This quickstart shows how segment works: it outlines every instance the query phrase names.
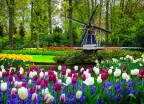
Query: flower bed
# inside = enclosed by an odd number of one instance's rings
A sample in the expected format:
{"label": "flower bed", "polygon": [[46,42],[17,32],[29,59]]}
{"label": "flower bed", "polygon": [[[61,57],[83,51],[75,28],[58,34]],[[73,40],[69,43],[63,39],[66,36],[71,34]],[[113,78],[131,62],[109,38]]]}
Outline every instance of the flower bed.
{"label": "flower bed", "polygon": [[49,50],[73,50],[73,47],[61,46],[58,47],[54,46],[50,46],[48,47],[44,47],[44,49]]}
{"label": "flower bed", "polygon": [[[20,55],[16,54],[0,54],[0,63],[1,63],[6,66],[9,64],[13,66],[14,67],[18,67],[16,66],[20,65],[24,67],[27,65],[25,64],[30,64],[30,63],[33,59],[31,56],[19,54]],[[8,68],[7,66],[6,68]]]}
{"label": "flower bed", "polygon": [[35,66],[31,66],[25,74],[23,67],[19,67],[19,71],[16,73],[12,67],[5,69],[3,65],[1,66],[0,77],[1,80],[0,85],[1,90],[0,91],[0,103],[5,104],[19,103],[24,104],[41,104],[45,103],[52,104],[57,104],[61,103],[68,104],[102,104],[106,103],[109,104],[113,103],[115,104],[119,103],[123,104],[128,102],[133,104],[144,103],[144,54],[140,59],[135,59],[131,56],[127,55],[128,56],[119,59],[119,60],[115,59],[103,61],[100,62],[96,61],[97,65],[96,67],[84,69],[85,68],[79,68],[78,66],[74,66],[74,70],[71,70],[64,66],[59,65],[59,67],[51,66],[48,71],[42,68]]}

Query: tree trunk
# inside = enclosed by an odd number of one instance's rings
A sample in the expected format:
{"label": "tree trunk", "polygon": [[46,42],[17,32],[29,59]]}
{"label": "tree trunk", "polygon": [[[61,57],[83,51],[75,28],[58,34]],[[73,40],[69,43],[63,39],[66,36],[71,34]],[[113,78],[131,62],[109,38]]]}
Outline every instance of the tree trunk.
{"label": "tree trunk", "polygon": [[[69,38],[70,46],[73,46],[73,41],[72,28],[72,22],[73,21],[69,20]],[[69,0],[69,17],[72,18],[72,0]]]}
{"label": "tree trunk", "polygon": [[52,20],[51,13],[52,15],[51,10],[51,0],[46,1],[48,2],[48,19],[49,25],[50,35],[52,32],[52,21],[51,18]]}
{"label": "tree trunk", "polygon": [[13,41],[14,27],[14,0],[10,0],[10,2],[7,0],[6,0],[9,12],[9,46],[12,50],[13,48]]}
{"label": "tree trunk", "polygon": [[32,48],[34,44],[33,43],[34,32],[33,32],[34,30],[33,21],[34,23],[33,18],[33,8],[34,10],[33,5],[34,5],[32,1],[31,3],[31,46]]}
{"label": "tree trunk", "polygon": [[[100,4],[99,17],[99,27],[101,27],[101,22],[102,16],[102,12],[103,0],[100,0]],[[102,37],[101,30],[99,30],[100,38],[99,46],[100,45],[101,47]]]}
{"label": "tree trunk", "polygon": [[[109,28],[109,0],[106,0],[106,28],[108,31]],[[106,46],[108,46],[108,32],[107,32],[105,36],[106,42]]]}

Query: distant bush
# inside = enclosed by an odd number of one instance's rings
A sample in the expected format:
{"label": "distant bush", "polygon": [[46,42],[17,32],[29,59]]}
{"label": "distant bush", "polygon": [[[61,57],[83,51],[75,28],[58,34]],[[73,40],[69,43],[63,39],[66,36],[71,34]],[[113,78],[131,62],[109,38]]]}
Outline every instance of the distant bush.
{"label": "distant bush", "polygon": [[75,64],[95,64],[95,60],[99,60],[100,61],[109,59],[113,58],[117,58],[124,57],[127,55],[130,55],[134,57],[135,58],[139,58],[142,54],[142,52],[135,51],[121,50],[98,50],[96,54],[96,52],[92,52],[91,54],[84,53],[83,51],[76,52],[68,54],[64,54],[59,56],[57,56],[53,59],[58,63],[64,63],[68,65]]}
{"label": "distant bush", "polygon": [[72,52],[76,50],[67,50],[65,51],[61,50],[57,51],[53,50],[2,50],[2,53],[9,54],[18,54],[31,55],[54,55],[55,56],[64,54],[69,53],[74,53]]}

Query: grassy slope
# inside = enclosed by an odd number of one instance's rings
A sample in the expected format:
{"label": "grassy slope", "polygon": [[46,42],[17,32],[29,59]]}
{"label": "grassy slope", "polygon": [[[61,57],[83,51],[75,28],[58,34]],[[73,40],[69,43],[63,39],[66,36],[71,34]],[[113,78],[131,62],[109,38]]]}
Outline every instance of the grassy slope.
{"label": "grassy slope", "polygon": [[56,56],[43,55],[29,55],[33,57],[33,62],[44,62],[51,63],[55,63],[54,59],[52,59]]}

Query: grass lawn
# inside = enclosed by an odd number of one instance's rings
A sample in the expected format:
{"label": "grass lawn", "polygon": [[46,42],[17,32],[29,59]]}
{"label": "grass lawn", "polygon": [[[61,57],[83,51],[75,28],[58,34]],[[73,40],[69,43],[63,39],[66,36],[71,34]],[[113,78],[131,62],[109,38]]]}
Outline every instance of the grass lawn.
{"label": "grass lawn", "polygon": [[33,57],[33,61],[31,62],[40,62],[53,63],[57,63],[54,61],[54,57],[56,56],[43,55],[29,55]]}

